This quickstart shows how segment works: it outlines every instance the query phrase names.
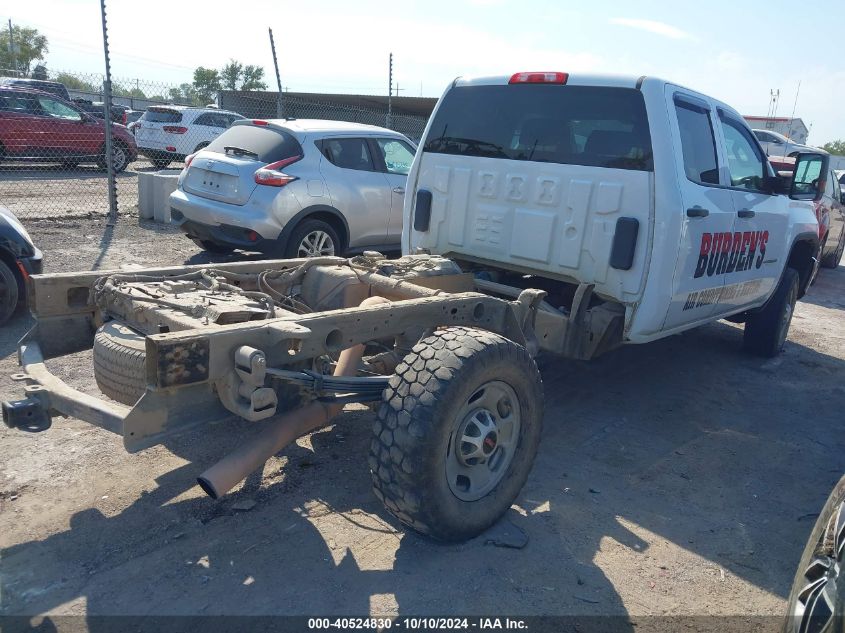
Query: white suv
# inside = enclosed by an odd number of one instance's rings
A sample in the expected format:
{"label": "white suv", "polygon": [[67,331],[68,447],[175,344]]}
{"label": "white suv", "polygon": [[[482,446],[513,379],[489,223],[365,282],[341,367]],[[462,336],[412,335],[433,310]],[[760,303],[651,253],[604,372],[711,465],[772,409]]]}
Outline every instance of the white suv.
{"label": "white suv", "polygon": [[227,252],[236,248],[289,257],[326,256],[367,249],[399,250],[406,177],[417,149],[409,139],[389,129],[354,123],[320,120],[244,120],[235,122],[230,129],[197,154],[186,158],[186,166],[170,199],[173,219],[198,246],[212,252]]}
{"label": "white suv", "polygon": [[245,117],[233,112],[212,108],[196,108],[168,105],[168,106],[151,106],[138,121],[133,131],[140,154],[149,158],[154,166],[160,169],[167,167],[171,161],[181,160],[207,146],[234,122]]}

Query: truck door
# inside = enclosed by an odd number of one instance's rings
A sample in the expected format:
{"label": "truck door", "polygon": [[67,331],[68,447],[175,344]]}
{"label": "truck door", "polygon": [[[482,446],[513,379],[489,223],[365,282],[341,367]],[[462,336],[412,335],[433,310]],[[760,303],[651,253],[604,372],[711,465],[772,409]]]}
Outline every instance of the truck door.
{"label": "truck door", "polygon": [[708,319],[718,311],[718,304],[724,283],[724,275],[718,273],[723,243],[732,233],[736,214],[730,192],[720,180],[720,148],[716,134],[716,114],[708,101],[673,86],[667,86],[667,95],[673,132],[674,153],[682,204],[677,212],[683,215],[678,257],[673,280],[672,298],[664,325],[667,330]]}
{"label": "truck door", "polygon": [[787,237],[789,198],[766,191],[764,178],[773,174],[759,144],[744,121],[732,113],[718,109],[719,126],[723,137],[730,191],[736,217],[732,236],[723,240],[723,256],[717,271],[726,280],[719,307],[723,313],[736,312],[740,308],[760,303],[769,296],[778,282],[784,262],[780,259],[788,255],[785,241]]}

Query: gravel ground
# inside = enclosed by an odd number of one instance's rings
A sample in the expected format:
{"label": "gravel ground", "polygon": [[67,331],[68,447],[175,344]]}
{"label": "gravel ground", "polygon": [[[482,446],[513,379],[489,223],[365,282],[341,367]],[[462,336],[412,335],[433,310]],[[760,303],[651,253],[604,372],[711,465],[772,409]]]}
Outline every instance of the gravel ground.
{"label": "gravel ground", "polygon": [[[8,163],[0,165],[0,202],[23,220],[35,218],[51,218],[58,219],[88,215],[106,215],[109,210],[107,180],[105,171],[91,164],[84,164],[73,170],[66,170],[57,165]],[[138,160],[117,176],[118,207],[121,213],[137,212],[138,195],[137,172],[157,171],[146,160]],[[182,164],[175,162],[170,167],[181,168]]]}
{"label": "gravel ground", "polygon": [[[845,365],[845,266],[823,272],[811,295],[799,304],[784,354],[768,361],[741,353],[741,327],[721,322],[648,345],[626,347],[588,364],[540,357],[547,399],[543,440],[535,468],[508,519],[529,537],[523,550],[493,547],[485,536],[460,545],[440,545],[399,527],[371,494],[366,459],[373,413],[362,407],[349,407],[333,426],[304,438],[272,459],[233,494],[215,502],[195,487],[195,477],[259,426],[236,420],[189,433],[138,454],[125,454],[120,438],[74,419],[55,419],[53,429],[36,435],[0,430],[0,504],[3,586],[0,613],[32,615],[173,614],[473,614],[665,616],[781,615],[801,550],[824,499],[845,468],[842,431]],[[171,230],[124,217],[112,232],[97,219],[29,223],[34,239],[46,253],[46,271],[207,261],[188,240]],[[21,315],[0,333],[0,399],[20,398],[20,388],[7,377],[15,371],[14,344],[30,323]],[[74,386],[96,394],[86,353],[51,366]],[[701,619],[697,629],[723,628],[716,620]],[[776,617],[760,621],[775,630]]]}

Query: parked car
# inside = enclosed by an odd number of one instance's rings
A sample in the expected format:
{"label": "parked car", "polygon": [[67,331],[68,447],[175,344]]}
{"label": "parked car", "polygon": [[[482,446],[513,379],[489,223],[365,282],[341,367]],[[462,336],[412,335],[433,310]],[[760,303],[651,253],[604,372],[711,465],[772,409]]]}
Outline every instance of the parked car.
{"label": "parked car", "polygon": [[134,129],[139,151],[143,155],[149,158],[154,166],[160,169],[167,167],[173,160],[181,160],[207,146],[235,121],[243,119],[239,114],[215,108],[196,108],[181,106],[152,106],[141,116]]}
{"label": "parked car", "polygon": [[59,82],[48,81],[26,78],[0,77],[0,86],[6,86],[24,88],[46,92],[57,96],[66,101],[71,101],[71,98],[65,85]]}
{"label": "parked car", "polygon": [[842,190],[845,191],[845,170],[834,170],[834,173],[839,183]]}
{"label": "parked car", "polygon": [[[105,135],[104,122],[84,112],[70,102],[40,91],[6,86],[0,86],[0,161],[14,160],[32,162],[46,162],[59,163],[65,168],[74,168],[84,162],[94,162],[101,167],[105,167]],[[113,163],[116,171],[122,171],[137,157],[137,148],[133,137],[123,125],[112,124],[113,140]]]}
{"label": "parked car", "polygon": [[842,477],[833,489],[816,520],[801,556],[788,598],[786,623],[783,629],[784,633],[833,633],[842,630],[845,613],[845,578],[839,578],[839,574],[845,572],[845,477]]}
{"label": "parked car", "polygon": [[10,210],[0,204],[0,325],[6,322],[18,307],[26,303],[26,281],[30,275],[42,273],[42,253],[35,246],[27,231]]}
{"label": "parked car", "polygon": [[[104,102],[95,102],[80,98],[74,98],[72,101],[78,108],[95,117],[102,119],[104,111]],[[111,120],[116,123],[126,125],[126,114],[130,109],[125,106],[117,104],[113,104],[111,108]]]}
{"label": "parked car", "polygon": [[845,195],[835,173],[831,169],[823,180],[825,184],[823,191],[815,202],[818,216],[827,215],[826,232],[821,237],[821,247],[820,266],[827,268],[837,268],[845,250]]}
{"label": "parked car", "polygon": [[817,151],[816,149],[790,140],[785,136],[770,130],[753,129],[753,132],[767,156],[782,156],[793,157],[798,153],[802,151]]}
{"label": "parked car", "polygon": [[[803,174],[803,178],[813,180],[818,179],[823,181],[824,186],[813,201],[818,224],[819,244],[818,266],[814,272],[814,278],[819,266],[836,269],[845,249],[845,196],[844,189],[835,171],[830,170],[826,179],[819,179],[819,173]],[[770,157],[771,165],[781,174],[791,176],[795,168],[795,158],[785,157]],[[820,165],[814,164],[811,168],[816,169]]]}
{"label": "parked car", "polygon": [[352,250],[375,249],[394,250],[399,248],[406,177],[415,153],[415,146],[407,137],[388,129],[360,124],[318,120],[240,120],[207,147],[187,159],[175,192],[170,197],[171,208],[183,231],[203,249],[218,252],[236,248],[295,257],[337,255]]}

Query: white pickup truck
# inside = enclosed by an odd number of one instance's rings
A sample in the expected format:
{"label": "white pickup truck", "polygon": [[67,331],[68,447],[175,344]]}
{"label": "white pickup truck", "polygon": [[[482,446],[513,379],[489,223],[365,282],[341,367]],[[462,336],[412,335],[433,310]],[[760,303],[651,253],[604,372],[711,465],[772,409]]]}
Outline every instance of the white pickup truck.
{"label": "white pickup truck", "polygon": [[[392,261],[372,252],[348,260],[337,257],[31,276],[29,296],[37,326],[22,340],[19,354],[26,398],[1,404],[5,424],[29,431],[47,430],[55,413],[74,416],[121,434],[128,452],[143,450],[190,426],[239,416],[263,426],[263,431],[198,476],[198,483],[213,499],[223,495],[297,437],[328,423],[346,402],[378,402],[368,459],[375,493],[400,521],[437,539],[460,540],[480,533],[508,509],[528,477],[539,443],[543,419],[543,388],[534,357],[539,351],[585,360],[624,344],[651,341],[722,317],[745,323],[745,342],[753,352],[771,356],[783,348],[794,306],[814,274],[819,246],[812,201],[823,191],[827,156],[799,154],[791,179],[776,177],[751,131],[733,109],[703,95],[655,78],[610,78],[551,72],[454,81],[437,105],[410,172],[404,210],[403,257]],[[49,371],[44,360],[92,348],[94,377],[108,400],[77,391]]]}
{"label": "white pickup truck", "polygon": [[565,310],[577,284],[593,284],[595,299],[624,311],[624,326],[611,343],[645,343],[721,318],[744,322],[746,347],[769,357],[782,349],[795,301],[803,295],[812,276],[819,247],[816,218],[810,200],[817,197],[826,158],[820,154],[803,155],[796,170],[800,180],[792,185],[777,178],[751,129],[737,112],[723,103],[679,85],[652,77],[614,77],[550,72],[455,80],[442,96],[430,120],[408,180],[402,245],[405,253],[430,252],[456,259],[463,268],[502,283],[541,287],[549,292],[548,302]]}

